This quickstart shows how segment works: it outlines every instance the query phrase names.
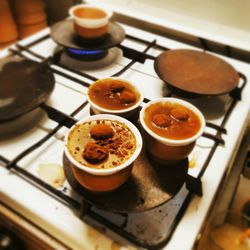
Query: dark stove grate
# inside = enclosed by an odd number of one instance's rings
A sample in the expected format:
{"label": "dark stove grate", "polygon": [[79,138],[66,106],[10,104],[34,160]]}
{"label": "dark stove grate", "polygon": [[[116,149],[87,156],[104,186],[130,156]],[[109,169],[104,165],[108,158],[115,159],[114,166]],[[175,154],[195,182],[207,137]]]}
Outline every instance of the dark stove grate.
{"label": "dark stove grate", "polygon": [[[3,165],[35,186],[40,188],[49,194],[57,198],[69,206],[79,211],[80,217],[89,217],[110,229],[121,236],[141,247],[149,249],[158,249],[166,245],[169,239],[170,239],[184,212],[191,200],[193,195],[190,191],[188,193],[179,211],[172,224],[169,232],[165,238],[160,243],[156,244],[148,242],[143,242],[138,238],[124,229],[126,222],[127,214],[124,215],[124,223],[121,225],[117,225],[103,216],[97,213],[93,210],[93,206],[84,200],[80,202],[68,196],[64,191],[60,191],[52,187],[26,170],[17,165],[20,160],[39,147],[56,133],[62,126],[71,127],[76,121],[73,117],[81,110],[84,108],[87,103],[82,103],[72,114],[68,115],[44,104],[40,107],[47,112],[49,118],[57,122],[59,124],[43,138],[39,141],[30,146],[18,155],[14,160],[10,161],[3,156],[0,155],[0,165]],[[247,80],[243,74],[239,74],[243,80],[243,84],[230,94],[232,101],[228,109],[220,126],[209,122],[207,122],[207,126],[216,130],[217,132],[216,136],[208,134],[202,135],[215,141],[214,146],[212,147],[200,172],[197,178],[201,178],[205,171],[217,147],[225,142],[221,137],[221,135],[226,133],[225,125],[232,111],[240,99],[241,93],[246,84]],[[139,38],[128,35],[127,34],[126,39],[130,39],[145,44],[146,48],[141,52],[122,45],[118,46],[123,50],[123,55],[131,60],[123,69],[113,75],[118,77],[128,70],[135,62],[144,63],[146,59],[154,60],[153,56],[147,55],[147,51],[151,48],[155,48],[163,50],[168,50],[168,48],[158,45],[156,41],[149,42]],[[73,70],[66,67],[67,66],[60,65],[59,61],[61,50],[54,54],[53,57],[46,58],[32,51],[31,47],[49,38],[48,34],[25,46],[16,45],[16,49],[10,49],[11,52],[20,56],[25,56],[23,52],[27,52],[44,62],[55,65],[93,81],[97,80],[97,78],[89,74]],[[51,67],[54,73],[65,77],[87,88],[90,84],[79,79],[69,74],[53,68]],[[145,97],[144,102],[148,102],[150,100]],[[173,92],[168,95],[173,95]]]}

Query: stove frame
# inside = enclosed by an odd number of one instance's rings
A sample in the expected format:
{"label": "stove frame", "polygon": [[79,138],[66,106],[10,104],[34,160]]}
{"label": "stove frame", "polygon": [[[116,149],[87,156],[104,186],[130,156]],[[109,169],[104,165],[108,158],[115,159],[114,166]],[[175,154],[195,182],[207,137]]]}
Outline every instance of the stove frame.
{"label": "stove frame", "polygon": [[[79,211],[81,219],[88,216],[133,243],[141,247],[149,249],[158,249],[166,245],[173,233],[184,212],[191,200],[194,192],[202,195],[202,193],[198,191],[200,187],[200,179],[205,172],[208,165],[216,149],[220,144],[224,144],[224,140],[222,139],[221,135],[226,133],[225,125],[232,111],[236,105],[241,99],[241,93],[247,82],[245,75],[239,72],[240,77],[243,81],[240,87],[238,87],[229,93],[229,96],[233,99],[229,107],[226,111],[223,120],[219,126],[210,122],[206,122],[206,126],[215,129],[217,132],[215,136],[204,132],[203,136],[213,140],[215,142],[208,155],[197,178],[193,178],[190,182],[191,185],[188,193],[172,225],[169,234],[158,244],[149,244],[141,241],[133,235],[126,231],[124,228],[126,224],[126,214],[123,215],[125,219],[123,224],[119,226],[97,213],[90,208],[93,206],[84,199],[80,202],[70,197],[63,192],[54,188],[18,165],[18,162],[34,150],[38,148],[51,137],[56,134],[57,131],[64,126],[70,128],[77,120],[73,117],[87,105],[87,100],[69,115],[43,103],[40,107],[45,110],[51,120],[55,121],[59,124],[40,140],[21,152],[16,158],[10,161],[0,154],[0,163],[3,163],[5,167],[17,175],[23,178],[33,185],[45,191],[50,195],[55,197],[69,206]],[[153,60],[156,58],[146,53],[151,48],[155,48],[161,50],[169,50],[169,48],[159,45],[158,45],[156,39],[150,42],[127,34],[125,39],[130,39],[137,42],[145,44],[146,48],[142,51],[135,50],[123,45],[116,46],[123,51],[123,56],[131,60],[129,63],[120,70],[111,76],[120,76],[130,68],[135,62],[143,63],[147,60]],[[24,46],[17,44],[15,48],[8,49],[12,53],[24,57],[23,52],[27,52],[39,59],[44,63],[52,64],[84,77],[92,81],[98,80],[97,78],[89,74],[72,69],[64,65],[60,64],[60,58],[63,48],[56,52],[52,57],[46,58],[32,51],[30,48],[35,45],[49,38],[49,35],[46,35]],[[51,68],[53,72],[69,79],[87,88],[90,84],[74,77],[73,76],[53,68]],[[208,49],[205,39],[200,39],[202,45],[203,45],[204,50]],[[174,87],[168,96],[172,96],[175,90]],[[150,100],[145,97],[144,102],[148,102]],[[189,191],[193,188],[193,192]]]}

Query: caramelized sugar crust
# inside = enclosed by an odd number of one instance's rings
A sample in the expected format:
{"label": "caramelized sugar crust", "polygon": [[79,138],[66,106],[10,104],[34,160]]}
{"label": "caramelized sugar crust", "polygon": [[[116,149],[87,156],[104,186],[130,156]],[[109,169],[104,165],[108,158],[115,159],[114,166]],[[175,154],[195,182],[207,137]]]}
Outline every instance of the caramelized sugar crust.
{"label": "caramelized sugar crust", "polygon": [[165,138],[177,140],[181,140],[189,138],[193,136],[200,130],[201,126],[201,122],[198,116],[190,109],[179,104],[175,103],[166,103],[160,102],[150,105],[145,111],[144,116],[144,120],[148,128],[158,135]]}
{"label": "caramelized sugar crust", "polygon": [[74,15],[81,18],[92,19],[99,19],[104,18],[108,15],[102,10],[97,8],[91,7],[86,7],[88,8],[80,7],[82,8],[78,8],[74,10]]}
{"label": "caramelized sugar crust", "polygon": [[118,80],[103,79],[103,80],[97,82],[90,86],[89,91],[89,96],[92,102],[99,106],[100,107],[111,110],[121,110],[126,109],[136,104],[140,99],[140,95],[139,93],[131,84]]}

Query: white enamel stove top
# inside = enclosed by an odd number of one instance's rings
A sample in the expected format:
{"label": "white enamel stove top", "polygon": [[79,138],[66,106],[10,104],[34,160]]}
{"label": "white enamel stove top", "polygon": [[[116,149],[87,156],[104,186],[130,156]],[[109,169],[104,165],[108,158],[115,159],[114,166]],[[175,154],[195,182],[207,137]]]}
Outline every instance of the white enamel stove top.
{"label": "white enamel stove top", "polygon": [[[203,197],[194,196],[188,203],[181,218],[176,223],[172,222],[180,212],[188,192],[184,185],[178,194],[169,202],[151,211],[140,214],[130,214],[127,219],[126,230],[133,234],[140,233],[140,238],[150,243],[161,242],[171,229],[172,233],[163,249],[192,249],[220,183],[224,175],[228,173],[247,125],[250,102],[249,98],[250,86],[248,82],[242,92],[242,100],[238,101],[228,118],[225,127],[227,134],[222,134],[225,145],[218,145],[211,157],[201,179],[203,191]],[[60,200],[59,200],[3,167],[0,167],[0,199],[5,203],[20,213],[73,249],[132,249],[138,247],[104,227],[87,217],[83,221],[79,217],[79,212]],[[86,94],[87,88],[73,80],[55,73],[56,86],[47,104],[69,115],[81,105],[86,102]],[[67,128],[63,127],[39,148],[28,155],[18,162],[18,166],[40,178],[38,172],[39,164],[54,163],[62,165],[63,143],[63,138]],[[166,86],[155,73],[152,60],[146,60],[144,64],[136,63],[123,73],[120,77],[130,80],[140,87],[146,98],[151,99],[164,96],[167,92]],[[57,126],[56,122],[44,117],[36,127],[17,137],[7,140],[0,140],[0,155],[8,160],[12,160],[22,151],[46,135],[50,131]],[[199,99],[187,99],[203,111],[208,122],[220,125],[224,118],[224,113],[231,104],[233,99],[227,95],[218,97],[203,97]],[[210,153],[215,143],[213,140],[201,136],[189,160],[190,164],[189,174],[194,177],[199,176]],[[128,64],[131,60],[122,56],[122,52],[118,50],[112,55],[115,59],[112,64],[98,69],[92,69],[91,65],[87,64],[84,72],[96,78],[101,78],[111,76]],[[188,45],[171,40],[127,26],[123,26],[127,34],[144,39],[150,42],[156,39],[158,44],[171,49],[187,48],[196,49]],[[28,49],[45,58],[52,55],[58,49],[57,45],[48,37]],[[249,79],[250,77],[249,65],[229,58],[223,58]],[[66,180],[58,190],[80,203],[82,198],[73,191]],[[146,48],[146,44],[126,38],[122,44],[142,52]],[[99,210],[93,210],[118,225],[123,223],[123,217]],[[52,68],[85,82],[92,83],[91,79],[73,73],[52,64]],[[26,45],[50,33],[47,29],[19,43],[21,45]],[[88,104],[74,117],[78,119],[89,114],[89,106]],[[151,48],[146,53],[155,56],[159,55],[163,50]],[[40,61],[42,60],[28,52],[22,51],[23,55],[33,60]],[[215,135],[218,130],[207,127],[205,132]],[[96,231],[90,224],[95,224],[102,232]],[[0,56],[4,56],[10,52],[3,51]],[[172,231],[171,224],[176,226]],[[75,70],[79,66],[73,65]],[[13,49],[19,50],[14,45]]]}

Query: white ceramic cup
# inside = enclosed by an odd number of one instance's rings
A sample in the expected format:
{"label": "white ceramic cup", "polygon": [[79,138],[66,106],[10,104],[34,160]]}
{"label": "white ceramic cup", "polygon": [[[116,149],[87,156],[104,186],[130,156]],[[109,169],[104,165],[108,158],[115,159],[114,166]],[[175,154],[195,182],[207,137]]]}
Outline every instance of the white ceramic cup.
{"label": "white ceramic cup", "polygon": [[[193,149],[198,138],[203,134],[206,124],[205,119],[203,115],[200,110],[190,103],[186,101],[176,98],[167,97],[165,98],[160,98],[151,101],[146,104],[140,112],[140,122],[142,126],[146,133],[145,134],[146,140],[147,150],[154,158],[156,160],[160,163],[174,163],[184,159],[190,154]],[[146,124],[144,120],[144,116],[145,112],[149,106],[158,103],[165,103],[178,104],[183,106],[189,109],[195,113],[198,117],[200,121],[200,127],[198,131],[192,136],[188,138],[184,139],[170,139],[159,135],[152,131]]]}
{"label": "white ceramic cup", "polygon": [[[75,31],[80,37],[89,39],[96,38],[103,36],[108,32],[108,25],[109,21],[113,14],[112,10],[108,9],[108,8],[95,5],[85,4],[81,4],[73,6],[69,9],[69,13],[72,18],[74,21],[74,27]],[[92,18],[88,17],[91,15],[84,17],[84,15],[81,16],[77,15],[77,11],[78,11],[82,9],[82,13],[86,12],[90,12],[94,10],[96,10],[103,14],[103,16]]]}

